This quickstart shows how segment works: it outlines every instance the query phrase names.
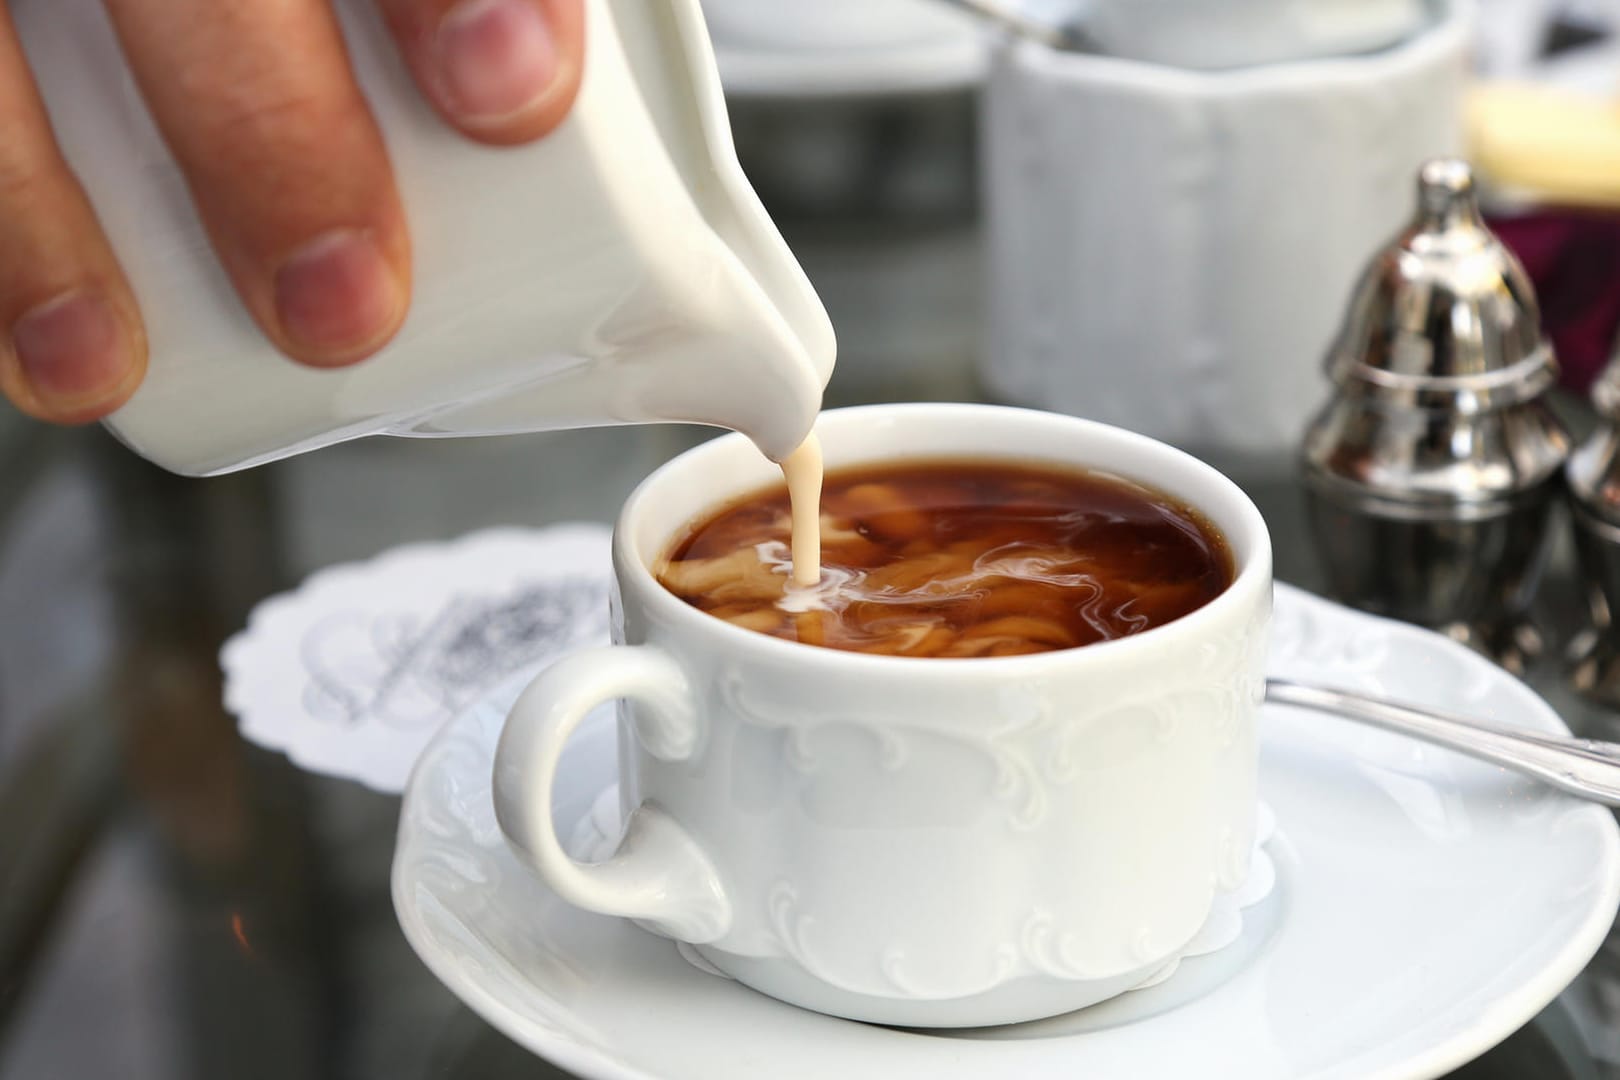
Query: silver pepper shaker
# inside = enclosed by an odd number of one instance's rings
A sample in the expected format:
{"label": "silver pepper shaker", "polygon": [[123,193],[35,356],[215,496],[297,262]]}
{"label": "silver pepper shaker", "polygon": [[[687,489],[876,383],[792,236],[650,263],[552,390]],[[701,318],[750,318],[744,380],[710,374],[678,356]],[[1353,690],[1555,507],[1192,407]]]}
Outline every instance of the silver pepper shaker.
{"label": "silver pepper shaker", "polygon": [[1545,558],[1548,516],[1554,508],[1571,439],[1542,399],[1558,374],[1552,348],[1542,333],[1533,290],[1523,268],[1483,223],[1466,163],[1436,159],[1419,171],[1417,217],[1364,271],[1326,364],[1335,394],[1308,428],[1302,450],[1311,524],[1332,595],[1352,606],[1440,629],[1519,673],[1542,649],[1542,640],[1528,613]]}
{"label": "silver pepper shaker", "polygon": [[1601,424],[1571,455],[1565,470],[1577,557],[1588,598],[1591,625],[1571,642],[1572,678],[1575,688],[1608,708],[1620,709],[1620,642],[1615,621],[1620,614],[1620,348],[1593,386],[1591,400]]}

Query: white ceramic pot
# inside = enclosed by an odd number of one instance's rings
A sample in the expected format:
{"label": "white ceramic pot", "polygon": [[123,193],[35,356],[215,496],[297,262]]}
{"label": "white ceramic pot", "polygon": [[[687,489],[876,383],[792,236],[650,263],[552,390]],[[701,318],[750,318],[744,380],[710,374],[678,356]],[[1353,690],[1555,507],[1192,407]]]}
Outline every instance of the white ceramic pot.
{"label": "white ceramic pot", "polygon": [[[513,708],[493,771],[497,816],[508,837],[564,899],[690,943],[714,967],[763,992],[811,1009],[870,1021],[919,1026],[967,1026],[1019,1021],[1078,1008],[1135,987],[1173,961],[1205,921],[1215,894],[1244,882],[1256,823],[1256,721],[1271,601],[1271,547],[1261,515],[1236,486],[1202,462],[1137,434],[1058,415],[975,405],[892,405],[827,412],[817,424],[830,467],[908,457],[1037,460],[1102,468],[1155,486],[1200,508],[1230,542],[1239,574],[1223,595],[1181,619],[1130,638],[1032,657],[956,660],[872,656],[806,646],[747,631],[692,608],[659,586],[650,570],[676,532],[716,504],[772,483],[776,472],[740,437],[725,437],[686,453],[647,478],[624,506],[615,536],[614,646],[568,656],[542,674]],[[630,824],[615,856],[596,865],[577,864],[560,849],[551,818],[554,769],[569,733],[592,706],[620,697],[620,784]]]}
{"label": "white ceramic pot", "polygon": [[1325,387],[1320,364],[1362,266],[1410,214],[1417,167],[1428,157],[1459,151],[1468,35],[1467,7],[1453,0],[1430,28],[1387,51],[1206,73],[1110,57],[1055,52],[1028,42],[1001,51],[986,87],[982,136],[990,294],[981,379],[997,397],[1115,423],[1189,448],[1266,453],[1293,449]]}
{"label": "white ceramic pot", "polygon": [[1086,0],[1082,20],[1088,36],[1108,55],[1194,69],[1211,70],[1352,54],[1388,48],[1420,31],[1428,16],[1426,0],[1224,0],[1216,5],[1204,0]]}

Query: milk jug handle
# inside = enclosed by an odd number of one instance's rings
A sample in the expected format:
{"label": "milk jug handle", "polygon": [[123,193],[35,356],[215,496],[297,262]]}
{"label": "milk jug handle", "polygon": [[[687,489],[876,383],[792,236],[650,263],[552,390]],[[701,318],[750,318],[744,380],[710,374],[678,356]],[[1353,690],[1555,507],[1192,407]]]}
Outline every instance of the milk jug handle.
{"label": "milk jug handle", "polygon": [[493,791],[498,823],[514,848],[564,900],[587,910],[634,919],[659,933],[697,945],[725,935],[731,923],[731,906],[719,876],[702,847],[669,814],[651,804],[635,808],[617,850],[603,862],[578,863],[563,850],[556,833],[552,807],[556,768],[567,740],[584,716],[597,705],[623,697],[640,704],[634,733],[648,753],[668,762],[688,759],[700,746],[701,724],[685,673],[668,655],[653,646],[610,646],[567,655],[540,674],[516,701],[500,738],[494,762]]}

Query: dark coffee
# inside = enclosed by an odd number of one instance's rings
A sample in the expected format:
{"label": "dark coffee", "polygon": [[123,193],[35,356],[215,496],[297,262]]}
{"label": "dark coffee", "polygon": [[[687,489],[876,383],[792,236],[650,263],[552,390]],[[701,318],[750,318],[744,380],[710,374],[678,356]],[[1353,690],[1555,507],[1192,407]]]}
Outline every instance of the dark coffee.
{"label": "dark coffee", "polygon": [[925,657],[1005,656],[1070,648],[1138,633],[1191,612],[1221,593],[1233,580],[1233,559],[1222,536],[1194,510],[1158,491],[1102,473],[1029,464],[931,461],[857,467],[827,473],[821,505],[822,573],[818,586],[789,585],[789,507],[781,484],[731,503],[676,538],[656,574],[664,586],[691,605],[749,629],[815,645],[862,652]]}

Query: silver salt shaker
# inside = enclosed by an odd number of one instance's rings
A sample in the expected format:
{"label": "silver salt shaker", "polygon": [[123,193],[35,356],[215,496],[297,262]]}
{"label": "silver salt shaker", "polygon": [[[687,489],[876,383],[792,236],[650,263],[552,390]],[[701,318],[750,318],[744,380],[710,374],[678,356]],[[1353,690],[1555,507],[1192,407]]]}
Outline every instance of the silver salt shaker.
{"label": "silver salt shaker", "polygon": [[1590,609],[1591,625],[1572,642],[1572,681],[1578,690],[1609,708],[1620,709],[1620,643],[1614,619],[1620,615],[1620,351],[1616,352],[1592,389],[1591,400],[1601,425],[1571,455],[1565,470],[1576,551]]}
{"label": "silver salt shaker", "polygon": [[1307,429],[1302,453],[1310,520],[1332,595],[1353,606],[1439,629],[1520,673],[1543,647],[1528,610],[1547,551],[1548,517],[1556,505],[1570,435],[1542,399],[1558,374],[1552,348],[1542,333],[1536,301],[1524,269],[1483,223],[1466,163],[1435,159],[1420,169],[1415,220],[1364,270],[1326,364],[1335,394]]}

